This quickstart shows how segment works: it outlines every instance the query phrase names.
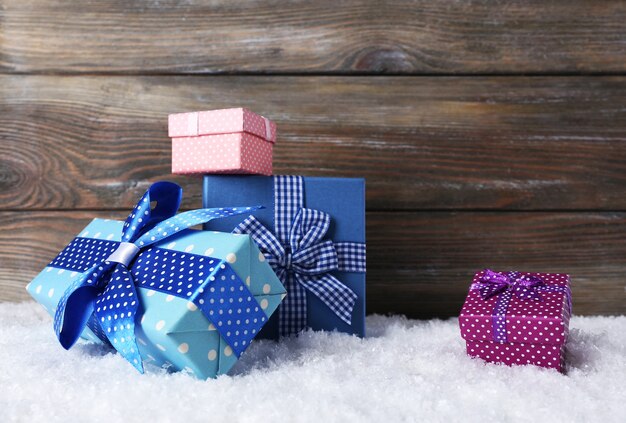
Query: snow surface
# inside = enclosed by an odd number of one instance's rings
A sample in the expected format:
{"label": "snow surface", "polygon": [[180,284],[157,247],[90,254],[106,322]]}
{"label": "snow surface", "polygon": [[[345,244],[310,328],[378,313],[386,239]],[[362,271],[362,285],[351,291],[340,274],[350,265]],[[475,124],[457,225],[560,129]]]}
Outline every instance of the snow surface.
{"label": "snow surface", "polygon": [[37,304],[29,302],[21,304],[0,303],[0,422],[22,421],[217,422],[406,422],[515,422],[519,421],[552,422],[626,422],[626,317],[572,317],[569,350],[569,369],[567,375],[530,366],[509,367],[484,363],[466,356],[456,319],[419,321],[398,317],[370,316],[367,321],[369,336],[366,340],[335,333],[307,333],[280,343],[256,341],[231,373],[216,380],[201,381],[183,373],[169,374],[153,367],[143,377],[120,357],[103,347],[85,343],[66,351],[59,346],[53,333],[51,319]]}

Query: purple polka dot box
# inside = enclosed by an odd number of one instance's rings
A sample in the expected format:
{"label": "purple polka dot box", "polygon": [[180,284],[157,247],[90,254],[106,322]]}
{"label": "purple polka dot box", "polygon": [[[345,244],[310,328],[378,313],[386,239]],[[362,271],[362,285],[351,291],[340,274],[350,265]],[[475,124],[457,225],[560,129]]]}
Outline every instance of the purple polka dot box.
{"label": "purple polka dot box", "polygon": [[172,114],[168,117],[168,131],[172,141],[172,173],[188,175],[217,174],[250,174],[271,175],[273,148],[276,138],[276,124],[264,117],[243,108],[231,108],[218,110]]}
{"label": "purple polka dot box", "polygon": [[566,341],[568,337],[571,308],[570,278],[568,274],[548,273],[532,273],[512,271],[496,272],[488,269],[476,273],[461,311],[459,319],[461,334],[466,342],[466,348],[468,356],[480,358],[488,362],[510,365],[532,365],[564,371]]}

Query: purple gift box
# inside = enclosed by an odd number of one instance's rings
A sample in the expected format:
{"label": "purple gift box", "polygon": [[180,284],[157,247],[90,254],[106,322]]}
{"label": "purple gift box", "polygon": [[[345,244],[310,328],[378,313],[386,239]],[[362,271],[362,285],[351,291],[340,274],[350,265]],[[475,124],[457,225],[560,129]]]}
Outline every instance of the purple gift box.
{"label": "purple gift box", "polygon": [[523,365],[530,364],[542,367],[556,369],[562,372],[564,368],[565,345],[568,337],[571,306],[570,277],[566,274],[513,272],[496,272],[489,270],[484,270],[475,274],[473,281],[460,314],[459,323],[462,336],[466,342],[468,356],[481,358],[486,361],[514,365]]}

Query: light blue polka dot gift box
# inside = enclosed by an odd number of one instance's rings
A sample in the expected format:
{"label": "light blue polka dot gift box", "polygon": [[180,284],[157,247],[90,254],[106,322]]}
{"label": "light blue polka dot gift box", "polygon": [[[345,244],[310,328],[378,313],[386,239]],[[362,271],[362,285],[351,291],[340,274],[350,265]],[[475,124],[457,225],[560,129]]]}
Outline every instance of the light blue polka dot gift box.
{"label": "light blue polka dot gift box", "polygon": [[162,182],[154,184],[141,200],[125,222],[95,219],[26,287],[28,291],[54,318],[55,333],[63,347],[70,348],[79,337],[95,342],[110,344],[140,372],[149,364],[187,372],[204,379],[227,373],[276,309],[287,293],[250,236],[188,229],[211,220],[254,211],[252,207],[204,209],[175,214],[179,204],[182,190],[175,184]]}

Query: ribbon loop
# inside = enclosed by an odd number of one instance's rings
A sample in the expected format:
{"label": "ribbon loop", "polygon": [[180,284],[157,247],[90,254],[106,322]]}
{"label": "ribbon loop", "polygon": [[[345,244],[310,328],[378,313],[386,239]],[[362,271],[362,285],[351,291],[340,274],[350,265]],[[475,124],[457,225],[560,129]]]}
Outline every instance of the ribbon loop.
{"label": "ribbon loop", "polygon": [[[136,205],[125,221],[122,234],[122,240],[128,242],[133,242],[140,236],[151,229],[159,223],[175,215],[180,205],[182,198],[182,188],[175,183],[164,181],[153,183]],[[152,202],[156,202],[154,209],[151,209]]]}

